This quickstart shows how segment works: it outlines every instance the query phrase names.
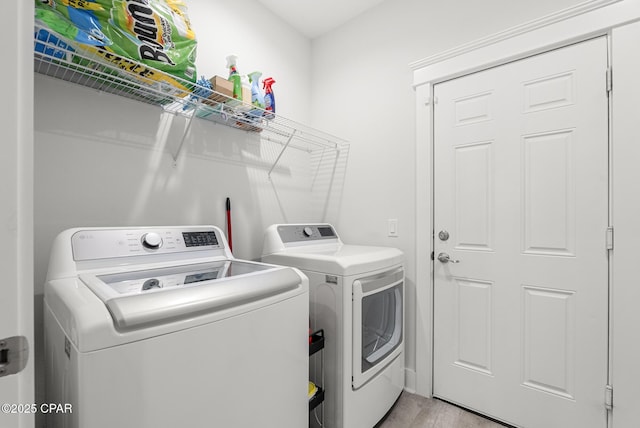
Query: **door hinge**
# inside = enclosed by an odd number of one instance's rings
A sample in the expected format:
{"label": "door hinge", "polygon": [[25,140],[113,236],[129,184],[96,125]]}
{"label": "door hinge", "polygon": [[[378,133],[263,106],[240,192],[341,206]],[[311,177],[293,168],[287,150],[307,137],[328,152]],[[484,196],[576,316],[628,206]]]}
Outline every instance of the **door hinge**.
{"label": "door hinge", "polygon": [[612,68],[610,67],[608,67],[606,71],[606,90],[608,95],[612,90],[612,84],[613,86],[612,77]]}
{"label": "door hinge", "polygon": [[612,410],[613,406],[613,389],[611,385],[606,385],[605,388],[605,408],[608,410]]}
{"label": "door hinge", "polygon": [[15,336],[10,338],[0,339],[0,377],[6,376],[18,373],[26,367],[29,355],[28,342],[27,338],[22,336]]}
{"label": "door hinge", "polygon": [[435,260],[435,256],[433,251],[432,251],[430,256],[431,260]]}
{"label": "door hinge", "polygon": [[613,250],[614,246],[614,234],[613,227],[608,227],[606,230],[606,249],[609,250]]}

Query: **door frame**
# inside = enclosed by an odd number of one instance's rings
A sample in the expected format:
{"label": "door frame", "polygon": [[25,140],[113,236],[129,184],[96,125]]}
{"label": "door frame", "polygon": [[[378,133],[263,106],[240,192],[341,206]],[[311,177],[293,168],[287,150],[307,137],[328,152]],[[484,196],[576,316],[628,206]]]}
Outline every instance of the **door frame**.
{"label": "door frame", "polygon": [[[6,19],[0,33],[7,42],[4,53],[7,58],[2,73],[8,83],[0,121],[4,135],[0,173],[2,184],[0,188],[0,222],[4,244],[0,252],[0,270],[3,274],[3,281],[0,305],[0,339],[17,336],[25,337],[28,349],[26,366],[20,372],[0,378],[0,394],[2,404],[35,405],[34,366],[34,345],[33,232],[33,58],[33,25],[34,3],[21,0],[11,0],[5,3]],[[4,409],[0,414],[0,425],[26,428],[34,426],[34,407],[27,409]]]}
{"label": "door frame", "polygon": [[[416,268],[416,377],[408,382],[418,394],[427,397],[432,396],[433,374],[433,265],[431,257],[433,249],[433,112],[434,99],[433,86],[438,83],[541,53],[599,36],[610,35],[615,29],[640,20],[640,2],[613,0],[589,0],[547,16],[415,62],[409,65],[413,72],[413,86],[415,90],[416,130],[416,255],[418,262]],[[625,135],[618,133],[615,138],[624,141]],[[610,134],[610,147],[615,144]],[[624,115],[622,111],[615,114]],[[603,91],[605,79],[603,75]]]}

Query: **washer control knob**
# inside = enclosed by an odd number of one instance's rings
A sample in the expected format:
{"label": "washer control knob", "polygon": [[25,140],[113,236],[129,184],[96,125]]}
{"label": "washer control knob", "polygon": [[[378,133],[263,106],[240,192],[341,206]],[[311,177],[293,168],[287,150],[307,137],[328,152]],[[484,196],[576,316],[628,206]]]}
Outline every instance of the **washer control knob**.
{"label": "washer control knob", "polygon": [[304,227],[303,232],[303,234],[307,237],[311,237],[313,234],[313,232],[312,228],[307,226],[308,227]]}
{"label": "washer control knob", "polygon": [[158,233],[152,232],[150,232],[143,235],[141,240],[144,247],[152,249],[156,249],[160,248],[163,242],[161,237]]}
{"label": "washer control knob", "polygon": [[142,291],[146,291],[151,289],[160,288],[162,287],[160,282],[158,279],[152,278],[154,279],[149,279],[144,282],[142,287]]}

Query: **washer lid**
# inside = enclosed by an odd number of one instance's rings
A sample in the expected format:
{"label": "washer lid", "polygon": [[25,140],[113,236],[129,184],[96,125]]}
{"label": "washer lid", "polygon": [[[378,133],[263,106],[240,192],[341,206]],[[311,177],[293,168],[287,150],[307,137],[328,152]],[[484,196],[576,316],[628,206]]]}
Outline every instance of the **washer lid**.
{"label": "washer lid", "polygon": [[298,288],[301,284],[300,276],[292,270],[254,263],[231,260],[223,260],[204,263],[100,275],[81,275],[80,279],[102,300],[112,316],[115,327],[119,330],[127,330],[159,324],[196,315],[218,311],[269,297]]}
{"label": "washer lid", "polygon": [[403,262],[403,253],[399,249],[388,247],[362,246],[339,244],[328,244],[291,248],[262,257],[264,261],[294,267],[305,270],[344,276],[364,273],[393,266]]}

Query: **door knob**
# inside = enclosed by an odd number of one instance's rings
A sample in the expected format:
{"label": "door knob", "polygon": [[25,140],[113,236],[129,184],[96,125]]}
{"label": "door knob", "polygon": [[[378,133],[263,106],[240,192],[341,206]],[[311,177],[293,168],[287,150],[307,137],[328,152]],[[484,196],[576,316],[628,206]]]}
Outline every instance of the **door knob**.
{"label": "door knob", "polygon": [[437,257],[440,262],[445,263],[458,263],[461,261],[451,259],[449,255],[446,253],[443,252],[439,253]]}

